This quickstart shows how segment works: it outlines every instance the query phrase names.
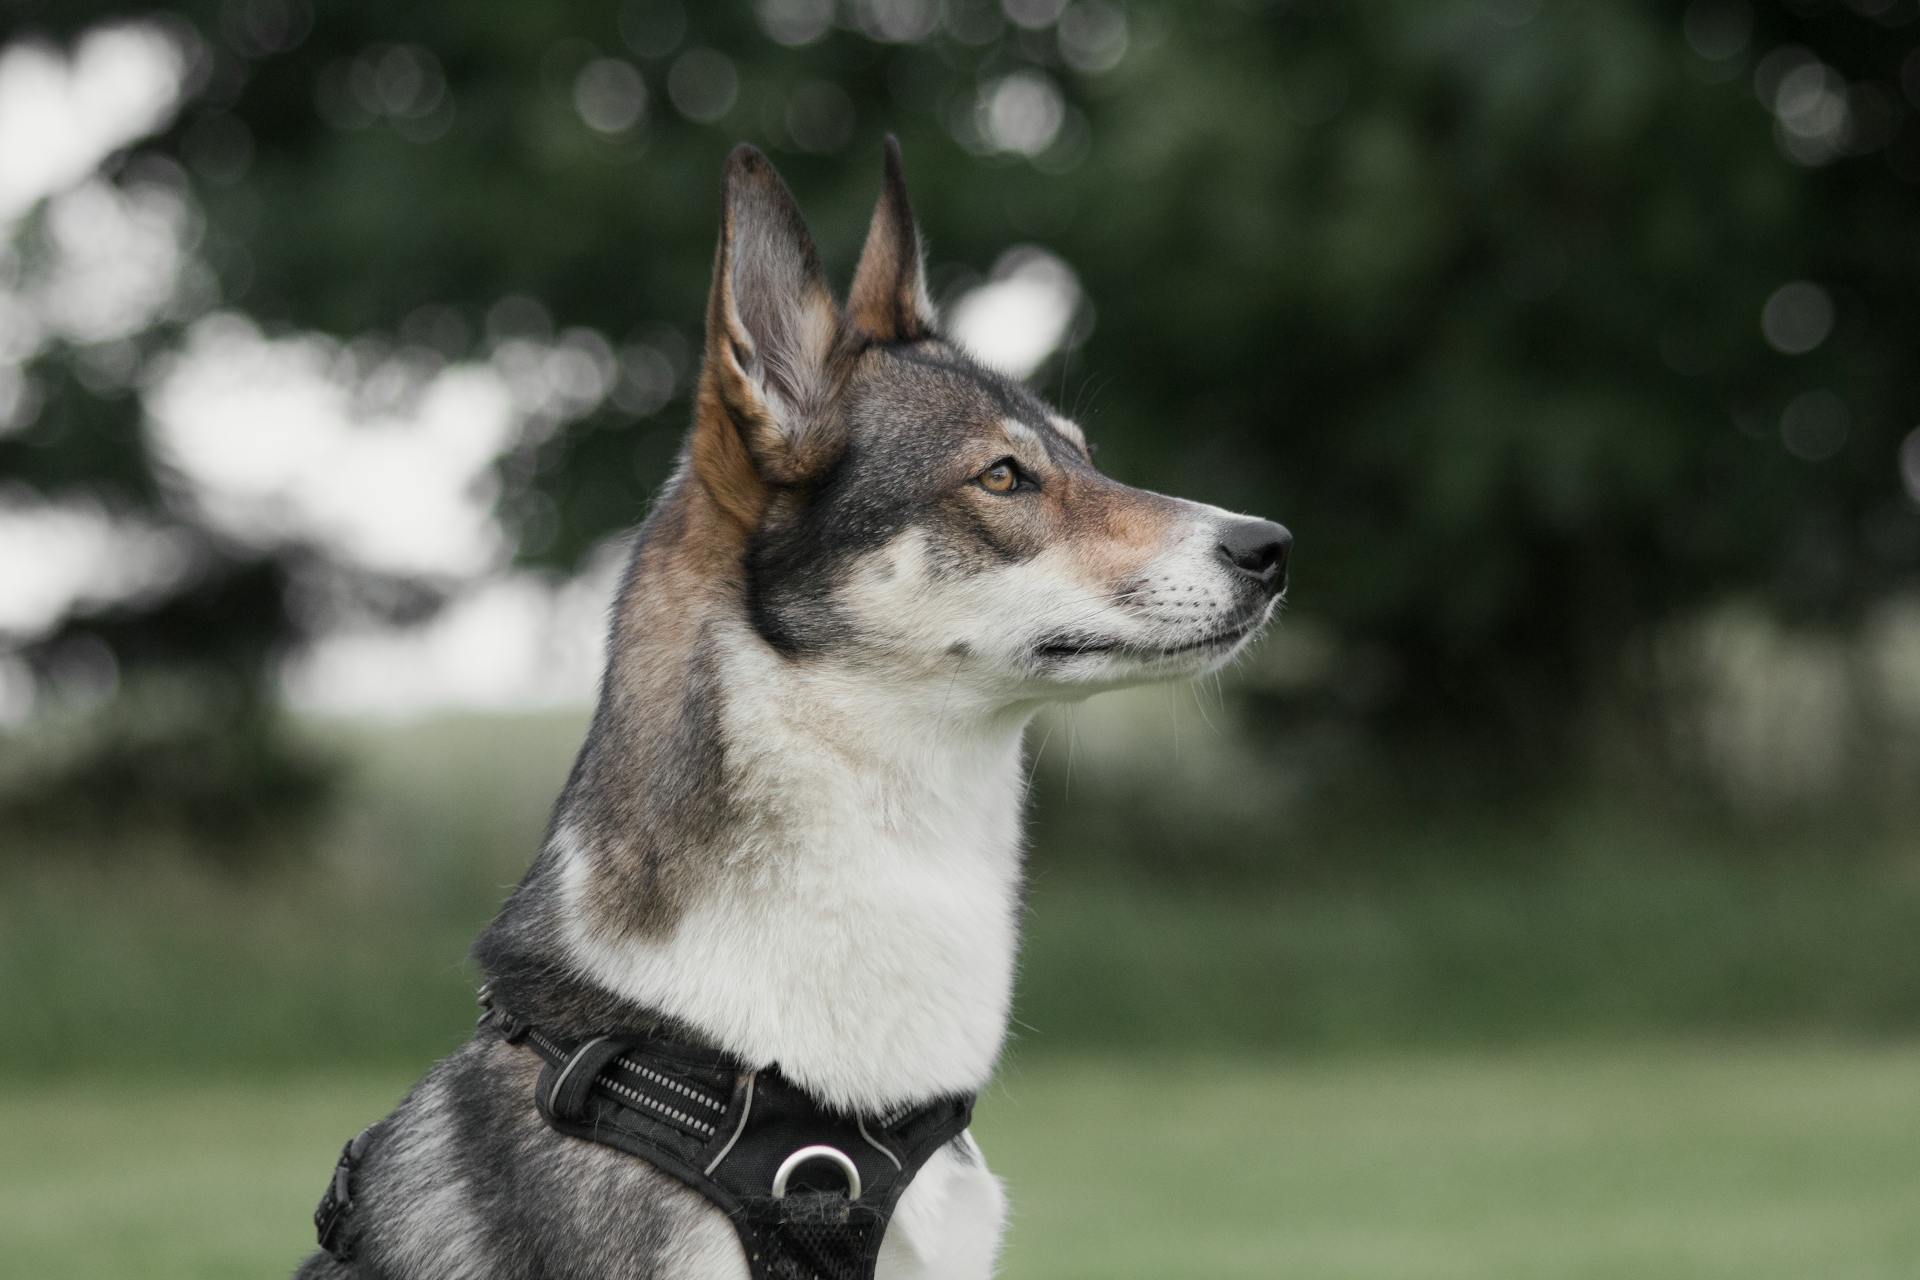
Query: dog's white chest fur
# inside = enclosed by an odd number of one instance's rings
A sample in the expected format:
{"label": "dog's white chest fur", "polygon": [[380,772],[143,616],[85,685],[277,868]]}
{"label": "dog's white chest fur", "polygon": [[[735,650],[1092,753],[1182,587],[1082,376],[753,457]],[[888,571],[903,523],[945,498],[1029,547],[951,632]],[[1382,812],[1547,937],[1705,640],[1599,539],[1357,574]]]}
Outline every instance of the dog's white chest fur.
{"label": "dog's white chest fur", "polygon": [[[744,644],[725,656],[729,694],[723,711],[731,805],[753,818],[714,860],[696,900],[665,936],[605,935],[586,909],[570,908],[572,952],[588,977],[629,1000],[674,1015],[750,1061],[778,1062],[785,1075],[829,1103],[873,1112],[936,1095],[977,1090],[988,1078],[1007,1024],[1016,949],[1022,764],[1019,725],[930,724],[934,710],[901,712],[901,699],[865,693],[854,680],[823,690],[818,677],[797,677]],[[558,831],[568,896],[578,903],[590,865],[564,824]]]}
{"label": "dog's white chest fur", "polygon": [[[1016,952],[1023,764],[1019,723],[946,719],[938,699],[922,704],[830,676],[797,677],[758,646],[727,646],[725,688],[752,692],[728,698],[723,712],[732,803],[755,819],[720,855],[695,902],[663,936],[605,935],[577,905],[567,911],[572,955],[588,978],[627,999],[673,1015],[749,1061],[769,1062],[822,1100],[874,1115],[904,1102],[979,1090],[989,1078],[1007,1027]],[[941,1151],[911,1183],[889,1230],[881,1275],[905,1277],[985,1276],[997,1247],[1003,1198],[985,1164]],[[579,903],[589,872],[576,832],[562,824],[556,834],[568,898]]]}

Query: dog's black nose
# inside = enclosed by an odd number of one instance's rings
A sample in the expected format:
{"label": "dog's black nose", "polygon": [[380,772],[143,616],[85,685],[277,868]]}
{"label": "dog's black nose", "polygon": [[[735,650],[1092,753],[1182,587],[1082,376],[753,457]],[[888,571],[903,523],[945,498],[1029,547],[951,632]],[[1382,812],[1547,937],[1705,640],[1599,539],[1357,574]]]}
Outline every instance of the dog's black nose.
{"label": "dog's black nose", "polygon": [[1220,530],[1218,552],[1234,568],[1264,582],[1276,592],[1285,586],[1292,535],[1283,525],[1265,520],[1242,519],[1226,525]]}

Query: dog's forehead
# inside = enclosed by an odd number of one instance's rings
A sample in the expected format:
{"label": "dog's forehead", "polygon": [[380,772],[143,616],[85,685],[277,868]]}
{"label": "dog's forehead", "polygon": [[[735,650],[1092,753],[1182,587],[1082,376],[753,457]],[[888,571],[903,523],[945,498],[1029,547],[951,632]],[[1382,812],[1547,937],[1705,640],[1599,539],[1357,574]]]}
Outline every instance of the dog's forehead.
{"label": "dog's forehead", "polygon": [[1015,442],[1030,441],[1065,459],[1085,456],[1077,430],[1022,384],[988,369],[943,342],[926,342],[907,347],[877,348],[870,352],[849,388],[848,413],[856,435],[900,440],[908,435],[933,448],[949,448],[971,439],[1003,434]]}

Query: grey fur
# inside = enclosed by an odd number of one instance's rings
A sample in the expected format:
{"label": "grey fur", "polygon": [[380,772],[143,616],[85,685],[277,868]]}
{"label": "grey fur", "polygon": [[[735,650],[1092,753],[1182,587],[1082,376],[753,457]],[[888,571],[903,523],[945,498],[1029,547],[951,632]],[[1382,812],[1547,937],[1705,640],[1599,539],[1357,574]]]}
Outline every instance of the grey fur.
{"label": "grey fur", "polygon": [[993,459],[968,446],[992,436],[1002,419],[1017,419],[1047,444],[1049,459],[1089,487],[1107,483],[1081,451],[1050,425],[1048,407],[1024,387],[979,365],[961,350],[934,338],[909,345],[872,346],[860,356],[843,393],[837,419],[845,444],[834,464],[805,491],[782,495],[751,542],[746,565],[749,607],[756,626],[771,644],[798,656],[830,646],[843,652],[862,638],[832,606],[832,590],[851,559],[885,544],[910,524],[931,532],[936,568],[954,574],[1037,554],[1042,543],[1007,536],[984,524],[958,491],[972,469]]}
{"label": "grey fur", "polygon": [[[530,1103],[537,1058],[497,1040],[477,1039],[435,1067],[381,1125],[356,1176],[347,1239],[355,1256],[349,1266],[317,1253],[296,1274],[305,1278],[440,1280],[533,1280],[563,1276],[616,1276],[653,1280],[682,1276],[688,1241],[714,1238],[716,1221],[705,1199],[645,1163],[601,1145],[565,1139],[549,1130]],[[731,1231],[721,1222],[717,1229],[731,1242]]]}

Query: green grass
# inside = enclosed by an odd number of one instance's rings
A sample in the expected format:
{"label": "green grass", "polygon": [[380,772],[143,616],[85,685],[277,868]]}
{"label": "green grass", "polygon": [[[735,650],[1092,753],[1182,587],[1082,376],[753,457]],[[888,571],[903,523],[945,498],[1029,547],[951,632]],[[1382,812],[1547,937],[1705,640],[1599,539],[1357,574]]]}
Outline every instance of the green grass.
{"label": "green grass", "polygon": [[[978,1132],[1015,1205],[1003,1275],[1012,1280],[1335,1277],[1345,1280],[1481,1280],[1604,1277],[1864,1280],[1913,1276],[1920,1229],[1920,1045],[1774,1047],[1686,1044],[1489,1054],[1426,1054],[1300,1063],[1208,1057],[1182,1060],[1055,1056],[1014,1061],[980,1105]],[[168,1083],[126,1073],[58,1083],[14,1084],[0,1094],[0,1230],[11,1274],[46,1280],[117,1275],[204,1280],[285,1273],[308,1246],[308,1216],[342,1139],[392,1104],[409,1077],[384,1073]]]}

